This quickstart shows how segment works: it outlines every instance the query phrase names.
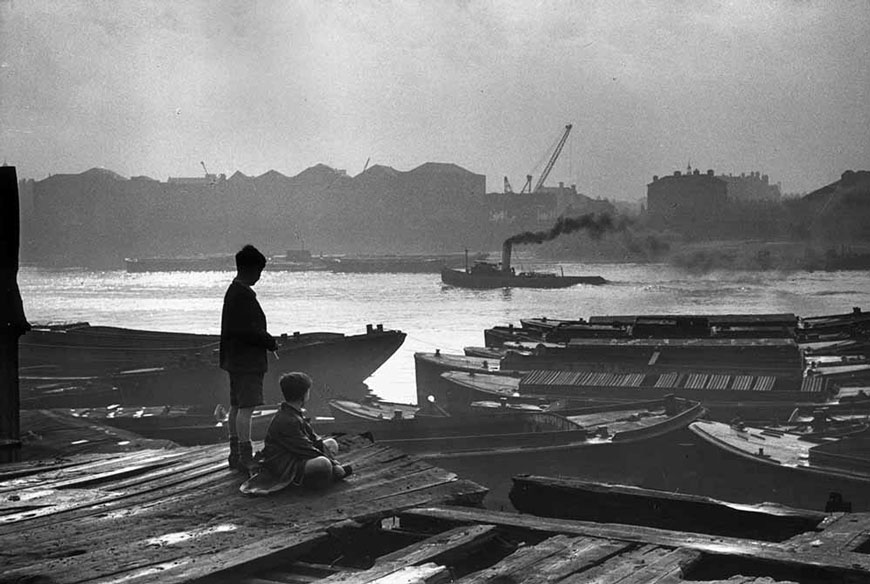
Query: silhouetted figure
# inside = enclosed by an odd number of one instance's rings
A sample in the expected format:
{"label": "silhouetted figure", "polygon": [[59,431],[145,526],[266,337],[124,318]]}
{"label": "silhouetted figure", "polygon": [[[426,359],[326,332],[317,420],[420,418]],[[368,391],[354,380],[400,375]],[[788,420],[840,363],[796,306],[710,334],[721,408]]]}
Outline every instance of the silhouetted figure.
{"label": "silhouetted figure", "polygon": [[841,493],[835,492],[831,492],[825,507],[825,512],[831,513],[836,512],[852,512],[852,506],[851,502],[844,501]]}
{"label": "silhouetted figure", "polygon": [[220,367],[229,372],[230,388],[230,409],[228,419],[230,445],[229,468],[249,472],[254,467],[251,439],[251,419],[254,408],[263,404],[263,377],[268,368],[266,351],[278,349],[276,341],[267,331],[266,318],[252,288],[257,283],[266,264],[266,257],[252,245],[246,245],[235,256],[237,275],[228,288],[224,298],[221,323],[220,356]]}

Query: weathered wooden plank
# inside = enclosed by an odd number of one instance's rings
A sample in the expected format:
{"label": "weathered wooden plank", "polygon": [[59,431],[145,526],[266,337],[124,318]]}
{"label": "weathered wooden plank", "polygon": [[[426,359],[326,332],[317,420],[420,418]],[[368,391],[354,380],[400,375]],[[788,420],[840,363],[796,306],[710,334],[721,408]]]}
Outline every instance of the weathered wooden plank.
{"label": "weathered wooden plank", "polygon": [[[92,549],[114,545],[122,532],[125,539],[135,541],[136,537],[146,538],[167,529],[172,530],[177,529],[179,524],[190,526],[201,522],[203,516],[216,519],[227,516],[227,503],[233,505],[244,500],[235,488],[229,488],[222,497],[201,501],[197,489],[192,489],[184,496],[180,496],[178,491],[165,491],[155,494],[150,505],[141,500],[131,501],[131,507],[121,507],[110,513],[104,510],[97,515],[85,515],[53,525],[51,529],[29,529],[15,532],[0,540],[3,544],[3,553],[9,554],[17,560],[26,558],[34,549],[49,549],[58,554],[63,554],[65,550],[79,548],[85,538]],[[213,504],[213,510],[208,509]]]}
{"label": "weathered wooden plank", "polygon": [[209,564],[212,572],[240,565],[246,562],[300,547],[306,548],[328,537],[324,531],[315,529],[287,529],[267,535],[258,530],[251,530],[239,525],[214,525],[210,531],[192,530],[131,542],[118,541],[112,548],[86,551],[80,554],[40,561],[25,567],[6,571],[6,576],[14,579],[41,575],[50,577],[58,584],[81,582],[150,581],[152,576],[156,576],[155,581],[162,581],[162,576],[189,567],[195,574],[196,568]]}
{"label": "weathered wooden plank", "polygon": [[[221,474],[219,480],[210,475],[199,481],[182,483],[171,488],[148,493],[146,498],[138,497],[123,501],[114,506],[101,502],[91,509],[83,507],[79,516],[60,513],[50,531],[27,530],[25,539],[20,537],[20,530],[9,534],[9,538],[0,537],[5,553],[23,560],[36,548],[50,548],[57,554],[63,554],[66,549],[80,549],[77,543],[85,533],[91,547],[111,546],[122,532],[127,540],[151,536],[161,529],[176,529],[177,522],[187,520],[189,525],[195,525],[205,517],[217,519],[228,515],[228,501],[247,522],[253,520],[265,529],[273,525],[280,527],[288,522],[311,516],[332,516],[342,520],[345,507],[360,501],[369,504],[374,498],[383,498],[389,507],[389,500],[399,494],[405,494],[415,488],[426,489],[455,479],[454,475],[423,462],[402,457],[397,463],[394,480],[383,484],[369,484],[364,480],[355,487],[347,482],[323,493],[300,490],[292,490],[265,498],[247,498],[238,493],[237,486],[241,479]],[[208,487],[216,480],[220,481],[212,492]],[[407,476],[409,466],[416,471]],[[365,478],[357,475],[355,481]]]}
{"label": "weathered wooden plank", "polygon": [[383,498],[389,506],[389,500],[418,488],[425,490],[442,484],[456,481],[455,475],[418,460],[401,459],[396,466],[374,474],[383,477],[390,477],[374,481],[369,480],[370,475],[364,471],[359,474],[355,473],[349,480],[334,485],[328,490],[321,493],[303,489],[290,489],[268,497],[244,497],[236,503],[241,512],[266,524],[274,522],[274,517],[315,516],[336,516],[343,519],[348,517],[347,510],[361,503],[368,505]]}
{"label": "weathered wooden plank", "polygon": [[651,584],[665,580],[682,579],[682,575],[686,569],[699,560],[703,556],[699,551],[680,548],[676,549],[661,548],[667,552],[650,562],[645,558],[646,563],[619,580],[618,584]]}
{"label": "weathered wooden plank", "polygon": [[599,584],[617,584],[636,572],[648,563],[656,562],[672,550],[654,545],[642,545],[623,554],[611,557],[604,562],[578,574],[573,574],[562,581],[566,584],[579,584],[585,582],[595,582]]}
{"label": "weathered wooden plank", "polygon": [[193,555],[179,555],[169,560],[149,565],[144,565],[134,569],[88,580],[94,584],[116,584],[132,582],[141,583],[188,582],[207,577],[219,577],[222,571],[238,568],[251,563],[266,564],[270,562],[288,561],[305,553],[319,543],[326,541],[328,536],[323,530],[302,530],[291,528],[268,536],[254,539],[237,548],[230,548],[233,553],[227,553],[227,548],[212,548],[206,552]]}
{"label": "weathered wooden plank", "polygon": [[[140,482],[141,488],[124,491],[98,488],[84,489],[64,489],[68,492],[90,493],[92,497],[82,496],[80,501],[76,502],[70,497],[60,497],[61,504],[52,504],[50,495],[64,492],[56,490],[41,490],[35,487],[22,491],[16,491],[16,495],[26,501],[40,502],[43,498],[48,506],[32,513],[10,513],[0,517],[0,537],[21,528],[15,524],[22,521],[32,522],[31,527],[48,525],[59,522],[67,522],[75,517],[70,512],[81,511],[80,516],[86,516],[105,511],[113,503],[123,506],[141,503],[142,499],[136,501],[128,500],[140,495],[159,497],[166,488],[176,486],[180,490],[201,486],[201,481],[194,484],[190,480],[204,477],[207,482],[225,479],[216,477],[216,473],[225,470],[225,462],[212,462],[207,467],[197,462],[187,467],[175,467],[167,468],[161,464],[156,468],[157,472],[151,475],[154,480],[147,482]],[[32,499],[28,497],[28,493],[36,493]],[[116,475],[120,480],[123,475]]]}
{"label": "weathered wooden plank", "polygon": [[522,575],[525,570],[536,565],[545,559],[563,552],[571,546],[573,538],[563,535],[558,535],[545,540],[537,545],[521,547],[508,556],[489,568],[472,573],[456,581],[459,584],[480,584],[504,582],[522,582]]}
{"label": "weathered wooden plank", "polygon": [[[31,460],[14,463],[7,463],[0,467],[0,484],[13,480],[43,473],[54,472],[89,463],[94,461],[105,460],[109,455],[105,453],[78,454],[74,460],[67,458],[60,458],[52,460]],[[118,453],[114,456],[123,456],[123,453]]]}
{"label": "weathered wooden plank", "polygon": [[804,549],[837,553],[844,550],[853,550],[870,540],[870,514],[864,513],[849,513],[840,515],[837,519],[826,524],[821,531],[808,534],[803,538],[792,542],[797,544],[800,549]]}
{"label": "weathered wooden plank", "polygon": [[[222,570],[232,567],[238,567],[244,563],[236,563],[232,566],[226,565],[226,549],[212,553],[206,551],[197,555],[194,564],[179,565],[170,570],[165,570],[156,576],[151,574],[144,578],[136,576],[124,581],[128,584],[172,584],[186,582],[210,575],[216,575]],[[354,508],[348,508],[343,515],[352,516],[385,517],[394,513],[396,509],[407,508],[417,505],[423,500],[447,500],[462,492],[460,489],[480,489],[477,485],[464,481],[447,483],[433,489],[428,495],[420,492],[411,493],[398,498],[394,501],[369,504],[361,502]],[[264,563],[269,560],[268,555],[260,558],[249,556],[245,563],[251,564],[251,572],[258,573],[264,569]],[[338,517],[323,517],[318,524],[321,528],[336,523]],[[288,531],[294,532],[313,528],[300,524]],[[272,566],[265,566],[266,570]],[[284,554],[285,560],[288,554]]]}
{"label": "weathered wooden plank", "polygon": [[[215,446],[87,460],[87,464],[29,476],[18,484],[36,497],[40,483],[60,486],[48,495],[55,509],[19,522],[0,525],[0,566],[11,575],[59,574],[58,582],[116,578],[131,582],[181,582],[240,564],[226,563],[219,552],[234,551],[287,530],[322,530],[349,517],[386,517],[406,508],[462,498],[479,502],[486,489],[387,446],[372,445],[344,453],[342,459],[355,465],[355,475],[325,492],[290,489],[271,498],[252,498],[241,495],[237,488],[244,478],[225,469],[225,445]],[[252,550],[247,557],[263,570],[262,562]],[[91,472],[101,473],[96,483]]]}
{"label": "weathered wooden plank", "polygon": [[547,533],[560,533],[685,548],[718,555],[762,559],[793,566],[814,566],[835,569],[848,574],[867,576],[870,572],[870,555],[843,551],[837,554],[800,549],[800,553],[786,545],[776,543],[671,531],[645,527],[540,518],[495,511],[484,511],[466,508],[431,507],[409,510],[399,515],[420,518],[426,518],[458,523],[483,522]]}
{"label": "weathered wooden plank", "polygon": [[[283,526],[296,523],[295,529],[314,529],[305,525],[316,518],[320,529],[350,516],[379,514],[386,517],[397,510],[434,501],[443,501],[468,492],[481,492],[481,487],[465,481],[450,480],[433,486],[428,491],[398,492],[395,497],[373,502],[362,499],[344,505],[336,498],[320,512],[314,513],[301,502],[297,513],[276,517],[270,525],[256,520],[249,526],[238,522],[247,520],[245,513],[223,502],[224,512],[219,514],[196,509],[167,518],[163,517],[160,523],[140,517],[135,519],[142,525],[130,533],[122,531],[105,531],[101,542],[94,544],[88,532],[67,531],[73,538],[57,542],[57,548],[50,548],[51,558],[39,557],[22,558],[4,547],[3,553],[12,552],[7,563],[12,575],[32,575],[34,565],[49,571],[40,573],[63,573],[57,583],[93,580],[109,573],[122,575],[132,583],[142,579],[150,583],[152,574],[157,574],[155,582],[182,582],[191,579],[188,569],[205,570],[205,565],[212,564],[211,571],[225,569],[220,551],[234,550],[287,529],[276,523],[283,521]],[[25,533],[20,545],[29,545]]]}
{"label": "weathered wooden plank", "polygon": [[[157,510],[165,510],[167,515],[171,515],[173,510],[178,514],[184,515],[186,506],[192,505],[191,500],[196,500],[197,496],[205,497],[214,494],[212,486],[217,479],[214,473],[201,476],[199,472],[193,471],[183,483],[175,484],[168,488],[156,489],[124,495],[89,506],[85,506],[18,524],[0,526],[0,542],[5,542],[24,530],[33,533],[45,533],[52,537],[55,532],[70,526],[80,527],[95,534],[102,524],[109,520],[120,521],[127,517],[136,517],[143,518]],[[226,483],[220,500],[226,501],[226,494],[232,491],[232,483]],[[115,524],[112,529],[117,532],[124,528],[119,524]]]}
{"label": "weathered wooden plank", "polygon": [[371,569],[361,572],[349,574],[338,574],[321,581],[330,584],[370,583],[392,573],[396,573],[409,566],[432,562],[443,564],[451,557],[459,553],[468,554],[478,546],[495,537],[496,527],[489,525],[475,525],[455,528],[379,558]]}
{"label": "weathered wooden plank", "polygon": [[446,567],[431,563],[418,566],[408,566],[399,571],[371,581],[371,584],[437,584],[453,582],[449,571]]}
{"label": "weathered wooden plank", "polygon": [[623,553],[636,546],[635,544],[583,537],[576,537],[564,553],[554,555],[533,566],[529,573],[521,574],[524,584],[541,584],[563,580],[574,574],[581,573],[610,558]]}
{"label": "weathered wooden plank", "polygon": [[11,479],[0,483],[0,494],[35,487],[44,488],[54,488],[62,484],[67,484],[78,479],[88,479],[99,473],[109,472],[121,466],[127,466],[137,464],[159,464],[163,461],[169,461],[179,458],[184,455],[177,451],[148,450],[124,455],[112,454],[96,459],[88,459],[80,464],[69,465],[59,469],[50,468],[44,471],[22,477]]}
{"label": "weathered wooden plank", "polygon": [[385,564],[395,561],[413,562],[428,561],[451,562],[454,558],[467,556],[482,544],[494,538],[498,531],[496,527],[488,524],[478,524],[472,526],[460,527],[435,535],[406,547],[384,555],[378,558],[377,564]]}
{"label": "weathered wooden plank", "polygon": [[[183,483],[191,478],[222,470],[225,466],[223,447],[208,446],[202,453],[199,449],[184,449],[187,454],[181,453],[160,457],[168,460],[172,459],[173,465],[158,465],[153,472],[135,476],[125,481],[114,481],[105,486],[105,490],[119,490],[141,485],[142,489],[124,493],[121,499],[164,488],[175,483]],[[74,507],[61,509],[45,509],[39,513],[28,513],[27,518],[32,520],[43,514],[52,515],[57,512],[74,510]],[[396,459],[396,451],[385,447],[379,447],[372,454]],[[220,483],[230,480],[233,475],[228,473],[215,475],[216,480]],[[7,516],[0,523],[0,533],[2,533],[2,523],[18,520],[18,517]],[[101,461],[107,464],[120,464],[119,458],[114,457],[109,461]],[[201,472],[185,473],[186,469],[202,468]],[[47,485],[43,483],[33,488],[38,488],[44,493]],[[73,517],[68,515],[55,520],[69,521]],[[111,503],[116,499],[108,495],[104,503]],[[165,478],[165,481],[155,482],[154,478]],[[202,483],[196,483],[195,488],[202,488]],[[406,455],[400,453],[399,458],[407,459]],[[100,507],[100,512],[104,511],[106,507]],[[177,497],[178,493],[174,491],[173,496]],[[131,460],[128,456],[122,460]],[[191,463],[190,458],[194,459]]]}

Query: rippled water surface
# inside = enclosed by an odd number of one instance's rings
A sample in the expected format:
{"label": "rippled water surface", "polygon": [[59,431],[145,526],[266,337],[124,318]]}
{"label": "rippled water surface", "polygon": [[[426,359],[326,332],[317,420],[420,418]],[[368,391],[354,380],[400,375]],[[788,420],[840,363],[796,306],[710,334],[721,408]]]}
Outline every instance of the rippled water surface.
{"label": "rippled water surface", "polygon": [[[669,266],[624,264],[517,265],[521,269],[563,270],[566,275],[599,274],[611,282],[603,286],[579,286],[557,290],[518,289],[477,291],[442,286],[439,274],[338,274],[318,272],[265,272],[256,289],[273,334],[318,331],[332,331],[354,334],[364,332],[367,323],[400,329],[409,335],[404,345],[367,383],[382,398],[397,401],[415,400],[413,352],[436,350],[460,353],[467,345],[483,345],[483,329],[528,317],[575,318],[609,314],[794,312],[802,317],[850,311],[855,305],[870,310],[870,272],[718,272],[697,276]],[[228,272],[127,273],[123,271],[50,270],[23,267],[18,277],[28,319],[32,322],[73,321],[157,330],[218,333],[223,292],[234,275]]]}

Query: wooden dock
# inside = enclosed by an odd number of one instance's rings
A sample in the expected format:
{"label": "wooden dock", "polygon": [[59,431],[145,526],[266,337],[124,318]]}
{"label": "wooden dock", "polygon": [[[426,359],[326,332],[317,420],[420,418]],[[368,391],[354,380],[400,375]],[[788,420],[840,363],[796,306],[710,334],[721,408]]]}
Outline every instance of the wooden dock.
{"label": "wooden dock", "polygon": [[267,498],[248,497],[238,492],[241,476],[226,469],[226,445],[76,456],[48,461],[18,463],[0,467],[0,572],[7,581],[32,581],[24,578],[49,577],[51,582],[187,582],[235,568],[248,569],[253,563],[258,571],[269,564],[304,554],[331,540],[341,540],[346,537],[366,539],[381,518],[411,507],[448,502],[478,504],[487,491],[482,487],[395,450],[371,444],[355,447],[342,458],[355,466],[354,476],[323,493],[292,489]]}
{"label": "wooden dock", "polygon": [[344,436],[342,459],[354,465],[354,475],[321,493],[292,488],[268,497],[247,497],[237,490],[243,477],[226,469],[226,445],[175,447],[72,455],[0,466],[0,582],[73,584],[84,582],[130,584],[195,582],[252,584],[448,582],[474,583],[603,582],[613,584],[704,582],[754,583],[795,582],[869,582],[870,574],[870,514],[821,514],[818,523],[782,541],[767,541],[641,526],[544,518],[482,509],[485,488],[414,457],[357,436]]}

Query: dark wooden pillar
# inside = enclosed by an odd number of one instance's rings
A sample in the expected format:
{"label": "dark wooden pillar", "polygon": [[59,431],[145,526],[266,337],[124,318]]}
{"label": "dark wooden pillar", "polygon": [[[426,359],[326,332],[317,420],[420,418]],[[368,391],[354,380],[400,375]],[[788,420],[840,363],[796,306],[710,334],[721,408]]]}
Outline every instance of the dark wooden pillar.
{"label": "dark wooden pillar", "polygon": [[14,462],[20,459],[20,413],[18,359],[18,338],[31,327],[26,320],[17,281],[20,235],[18,186],[15,167],[1,166],[0,171],[0,462]]}

